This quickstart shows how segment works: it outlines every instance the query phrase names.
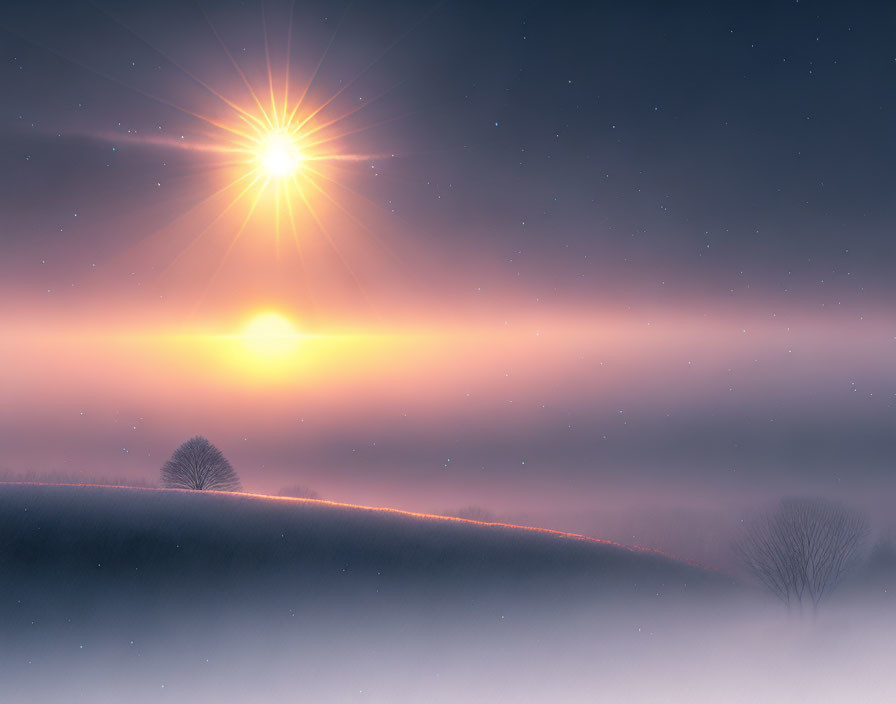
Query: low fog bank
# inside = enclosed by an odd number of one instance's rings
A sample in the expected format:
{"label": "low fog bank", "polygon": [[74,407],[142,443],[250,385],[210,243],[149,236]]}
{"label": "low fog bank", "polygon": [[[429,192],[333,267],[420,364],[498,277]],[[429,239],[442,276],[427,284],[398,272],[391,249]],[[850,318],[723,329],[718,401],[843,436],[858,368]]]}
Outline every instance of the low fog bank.
{"label": "low fog bank", "polygon": [[892,701],[896,693],[889,671],[896,648],[896,615],[890,571],[845,585],[815,618],[789,614],[771,598],[730,577],[654,554],[543,533],[340,507],[313,501],[264,499],[193,492],[0,485],[0,681],[10,702],[160,702],[425,702]]}
{"label": "low fog bank", "polygon": [[76,613],[65,630],[13,639],[4,631],[0,677],[10,702],[197,702],[373,702],[404,704],[418,702],[698,702],[891,702],[896,695],[891,666],[896,649],[894,609],[839,603],[815,619],[788,618],[764,601],[635,607],[625,600],[568,610],[549,602],[533,611],[510,599],[505,607],[454,612],[454,618],[413,608],[380,612],[350,607],[341,612],[338,598],[325,610],[247,618],[241,610],[221,613],[218,618],[163,620],[143,629],[117,621],[98,631]]}

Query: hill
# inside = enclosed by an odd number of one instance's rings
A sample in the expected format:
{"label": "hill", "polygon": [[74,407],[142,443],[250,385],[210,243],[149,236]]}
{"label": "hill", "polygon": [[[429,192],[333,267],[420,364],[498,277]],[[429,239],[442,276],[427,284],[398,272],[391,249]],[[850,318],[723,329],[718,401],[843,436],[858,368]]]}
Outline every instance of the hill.
{"label": "hill", "polygon": [[[845,696],[843,668],[880,689],[877,674],[892,618],[879,612],[855,615],[854,639],[817,630],[805,635],[781,618],[773,602],[751,598],[727,576],[650,551],[560,533],[298,499],[165,490],[0,484],[0,674],[4,701],[28,702],[297,702],[400,702],[800,701],[803,694]],[[793,666],[786,674],[777,666],[785,655]],[[806,684],[817,671],[831,674]]]}
{"label": "hill", "polygon": [[470,594],[533,595],[549,590],[583,594],[601,590],[654,598],[722,586],[727,580],[702,568],[647,550],[556,532],[309,500],[237,494],[103,487],[19,485],[0,485],[0,579],[17,583],[28,582],[37,592],[56,588],[60,577],[89,589],[92,600],[106,590],[136,594],[165,592],[167,602],[193,598],[193,592],[202,584],[209,602],[234,589],[265,589],[270,593],[331,594],[333,589],[381,593],[387,591],[445,597]]}

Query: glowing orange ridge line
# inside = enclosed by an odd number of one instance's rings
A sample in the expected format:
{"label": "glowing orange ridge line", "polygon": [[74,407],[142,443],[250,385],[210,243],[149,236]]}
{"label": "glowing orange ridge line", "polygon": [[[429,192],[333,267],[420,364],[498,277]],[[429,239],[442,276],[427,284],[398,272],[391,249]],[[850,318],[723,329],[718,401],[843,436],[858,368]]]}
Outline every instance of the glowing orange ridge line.
{"label": "glowing orange ridge line", "polygon": [[122,489],[142,491],[173,492],[237,496],[291,502],[303,502],[330,506],[401,515],[417,518],[514,529],[540,533],[616,547],[632,552],[647,552],[709,571],[722,572],[717,568],[708,566],[686,558],[678,557],[655,548],[636,545],[627,545],[617,542],[554,529],[493,521],[485,521],[384,507],[371,506],[317,499],[277,496],[247,492],[231,492],[212,490],[199,490],[153,487],[137,487],[122,485],[60,483],[48,482],[12,482],[0,481],[0,485],[48,486],[67,487],[84,487]]}

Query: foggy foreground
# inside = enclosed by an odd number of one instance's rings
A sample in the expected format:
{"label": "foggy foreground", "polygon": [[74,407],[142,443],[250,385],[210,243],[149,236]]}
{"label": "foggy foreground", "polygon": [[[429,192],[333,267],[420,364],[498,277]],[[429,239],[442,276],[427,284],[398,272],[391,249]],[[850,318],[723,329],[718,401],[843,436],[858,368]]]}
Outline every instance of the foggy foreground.
{"label": "foggy foreground", "polygon": [[848,585],[815,619],[786,614],[774,601],[730,576],[649,552],[540,532],[333,505],[321,502],[192,492],[0,484],[0,680],[4,701],[27,702],[417,702],[894,701],[896,689],[890,670],[896,650],[896,605],[885,586]]}

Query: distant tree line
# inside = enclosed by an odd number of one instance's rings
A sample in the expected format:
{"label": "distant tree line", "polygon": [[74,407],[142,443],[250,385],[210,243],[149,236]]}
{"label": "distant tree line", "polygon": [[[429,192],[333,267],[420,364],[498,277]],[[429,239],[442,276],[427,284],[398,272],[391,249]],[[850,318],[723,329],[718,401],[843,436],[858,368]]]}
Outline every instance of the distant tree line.
{"label": "distant tree line", "polygon": [[89,474],[82,472],[58,471],[38,471],[32,470],[17,472],[6,469],[0,469],[0,483],[44,483],[82,485],[115,486],[141,488],[151,488],[157,486],[142,478]]}
{"label": "distant tree line", "polygon": [[277,495],[283,497],[297,498],[319,500],[322,498],[317,491],[303,485],[290,485],[279,490]]}

